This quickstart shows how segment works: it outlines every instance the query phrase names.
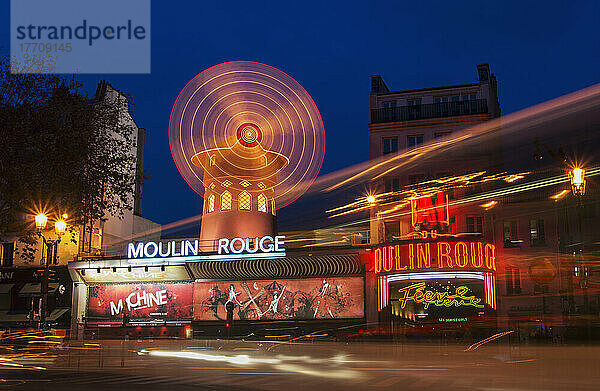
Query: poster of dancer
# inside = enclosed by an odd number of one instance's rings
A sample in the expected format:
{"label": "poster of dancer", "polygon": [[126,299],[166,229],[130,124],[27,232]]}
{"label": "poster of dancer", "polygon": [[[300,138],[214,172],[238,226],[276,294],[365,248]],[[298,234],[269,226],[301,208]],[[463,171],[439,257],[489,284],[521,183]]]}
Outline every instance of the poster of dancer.
{"label": "poster of dancer", "polygon": [[362,277],[335,277],[331,278],[283,279],[236,281],[198,282],[194,283],[194,320],[226,320],[226,306],[229,302],[234,304],[234,319],[239,320],[331,319],[339,319],[360,318],[364,317],[364,283]]}

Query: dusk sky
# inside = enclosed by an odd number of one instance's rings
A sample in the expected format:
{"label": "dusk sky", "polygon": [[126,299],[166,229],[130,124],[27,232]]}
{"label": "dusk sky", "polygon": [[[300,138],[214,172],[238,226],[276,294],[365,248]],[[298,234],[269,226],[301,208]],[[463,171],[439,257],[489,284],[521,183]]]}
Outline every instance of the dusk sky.
{"label": "dusk sky", "polygon": [[[135,103],[134,118],[138,126],[146,128],[145,168],[151,177],[144,186],[143,216],[160,223],[172,222],[200,213],[202,200],[181,178],[171,157],[167,133],[170,110],[179,92],[196,74],[213,65],[230,60],[251,60],[265,63],[283,70],[304,86],[314,99],[324,120],[327,142],[322,175],[368,159],[369,76],[380,73],[390,89],[397,90],[476,82],[476,64],[487,62],[498,79],[499,97],[502,113],[507,114],[597,83],[600,66],[600,36],[596,27],[600,8],[597,2],[491,2],[479,1],[457,2],[377,2],[358,4],[347,2],[332,4],[325,2],[277,2],[267,5],[260,2],[178,2],[153,1],[152,6],[152,52],[151,75],[85,75],[80,78],[92,94],[98,81],[104,79],[115,87],[132,95]],[[4,7],[2,17],[2,55],[8,54],[9,10]]]}

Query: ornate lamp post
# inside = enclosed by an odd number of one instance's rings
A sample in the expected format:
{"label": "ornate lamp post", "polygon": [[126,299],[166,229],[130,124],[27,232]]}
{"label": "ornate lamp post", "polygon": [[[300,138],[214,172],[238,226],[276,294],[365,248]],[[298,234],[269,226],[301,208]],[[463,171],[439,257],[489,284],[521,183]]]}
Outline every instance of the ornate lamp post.
{"label": "ornate lamp post", "polygon": [[[572,191],[577,200],[576,206],[578,218],[578,252],[579,260],[577,270],[580,281],[580,287],[583,287],[584,291],[584,309],[586,316],[589,312],[589,300],[587,288],[588,273],[587,266],[584,262],[583,254],[584,248],[584,239],[582,227],[582,199],[585,193],[585,187],[586,183],[585,176],[585,169],[576,167],[569,171],[569,175]],[[590,324],[588,319],[588,337],[590,336],[589,331]]]}
{"label": "ornate lamp post", "polygon": [[576,197],[582,197],[585,193],[585,187],[586,183],[585,178],[585,170],[581,168],[573,168],[569,173],[570,180],[573,193]]}
{"label": "ornate lamp post", "polygon": [[[40,313],[40,328],[45,325],[48,303],[48,293],[49,271],[49,267],[50,263],[55,261],[57,257],[57,249],[62,237],[66,230],[67,225],[65,221],[61,219],[57,220],[54,224],[54,228],[56,236],[56,239],[48,239],[44,236],[43,231],[47,225],[48,219],[44,214],[37,214],[35,218],[36,229],[38,236],[42,238],[45,245],[48,248],[44,265],[44,273],[42,279],[41,289],[42,299]],[[42,254],[42,261],[44,258]]]}

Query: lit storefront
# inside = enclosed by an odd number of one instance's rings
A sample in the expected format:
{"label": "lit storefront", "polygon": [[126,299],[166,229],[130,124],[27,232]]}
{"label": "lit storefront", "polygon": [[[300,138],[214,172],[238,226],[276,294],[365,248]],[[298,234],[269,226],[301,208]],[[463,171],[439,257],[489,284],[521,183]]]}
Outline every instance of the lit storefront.
{"label": "lit storefront", "polygon": [[445,325],[483,324],[492,327],[496,327],[496,249],[494,244],[448,234],[448,202],[441,192],[424,196],[415,196],[411,201],[411,222],[415,230],[411,238],[371,248],[372,267],[377,280],[377,301],[380,321],[390,326],[393,332],[406,333],[406,326],[445,329]]}
{"label": "lit storefront", "polygon": [[[313,330],[326,324],[363,324],[365,320],[365,250],[343,250],[309,254],[295,250],[285,253],[283,237],[279,237],[279,251],[249,253],[242,250],[241,242],[236,240],[231,248],[236,252],[204,254],[197,251],[197,243],[186,241],[176,245],[178,256],[161,257],[153,248],[166,249],[167,243],[142,243],[142,253],[130,252],[131,258],[77,262],[70,265],[71,273],[76,281],[74,291],[74,326],[80,337],[130,337],[167,336],[192,337],[192,329],[197,336],[221,334],[232,322],[239,331],[259,329],[264,324],[290,321],[303,323],[301,330]],[[274,238],[268,236],[265,243],[274,243]],[[144,257],[147,248],[154,257]],[[137,249],[138,243],[131,246]]]}
{"label": "lit storefront", "polygon": [[446,322],[467,320],[474,317],[488,314],[496,309],[495,276],[496,267],[495,246],[488,243],[468,241],[438,241],[432,240],[393,244],[377,247],[372,250],[373,264],[378,282],[378,310],[381,311],[388,307],[395,316],[415,322]]}

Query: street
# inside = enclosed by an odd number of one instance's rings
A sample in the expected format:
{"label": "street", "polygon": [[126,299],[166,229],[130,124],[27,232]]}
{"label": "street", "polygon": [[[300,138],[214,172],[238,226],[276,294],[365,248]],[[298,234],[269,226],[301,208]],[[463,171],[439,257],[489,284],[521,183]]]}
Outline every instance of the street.
{"label": "street", "polygon": [[599,347],[566,346],[510,346],[491,343],[469,351],[461,345],[373,343],[354,343],[350,344],[327,342],[295,343],[225,341],[156,340],[152,341],[104,341],[75,342],[59,347],[27,348],[5,346],[3,350],[0,387],[13,390],[161,390],[165,389],[228,390],[360,390],[364,389],[493,390],[596,390],[600,377],[595,359],[600,352]]}

